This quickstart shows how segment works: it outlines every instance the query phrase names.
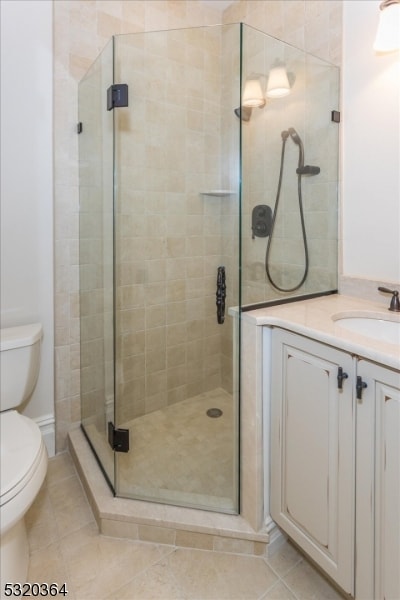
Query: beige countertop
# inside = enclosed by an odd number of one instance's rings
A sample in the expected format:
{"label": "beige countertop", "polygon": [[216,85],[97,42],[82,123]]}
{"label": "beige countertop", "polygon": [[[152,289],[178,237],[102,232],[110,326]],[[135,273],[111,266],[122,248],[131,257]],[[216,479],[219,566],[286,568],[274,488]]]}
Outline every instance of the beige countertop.
{"label": "beige countertop", "polygon": [[336,323],[334,319],[352,316],[382,319],[400,322],[400,313],[393,313],[388,310],[388,306],[381,303],[368,301],[353,297],[335,294],[327,296],[257,309],[242,313],[242,318],[261,326],[278,327],[295,332],[330,345],[350,352],[362,357],[395,369],[400,371],[400,336],[399,343],[389,343],[352,332]]}

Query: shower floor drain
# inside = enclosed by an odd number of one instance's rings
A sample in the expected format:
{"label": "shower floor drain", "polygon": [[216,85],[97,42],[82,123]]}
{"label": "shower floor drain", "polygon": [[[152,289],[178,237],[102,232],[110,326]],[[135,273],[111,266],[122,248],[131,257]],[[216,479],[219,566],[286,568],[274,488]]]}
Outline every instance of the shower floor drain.
{"label": "shower floor drain", "polygon": [[211,408],[206,411],[207,416],[208,416],[212,418],[217,418],[221,416],[222,416],[223,412],[221,409],[217,408]]}

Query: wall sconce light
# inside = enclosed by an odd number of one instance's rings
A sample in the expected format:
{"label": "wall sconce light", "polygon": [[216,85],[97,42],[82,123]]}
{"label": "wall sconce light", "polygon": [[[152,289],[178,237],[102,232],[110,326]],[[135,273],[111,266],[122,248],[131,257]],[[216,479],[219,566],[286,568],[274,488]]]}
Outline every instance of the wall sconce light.
{"label": "wall sconce light", "polygon": [[258,107],[261,108],[265,106],[266,102],[262,88],[261,84],[260,77],[254,76],[247,79],[245,85],[242,100],[242,106],[252,108]]}
{"label": "wall sconce light", "polygon": [[249,121],[252,113],[252,109],[257,107],[261,108],[265,106],[266,102],[261,83],[261,79],[262,75],[252,75],[246,79],[246,80],[242,96],[242,102],[241,107],[234,110],[235,114],[244,121]]}
{"label": "wall sconce light", "polygon": [[291,73],[287,73],[285,65],[283,62],[276,60],[270,70],[266,87],[266,92],[263,91],[262,79],[264,82],[264,89],[266,79],[264,75],[260,74],[253,74],[247,78],[245,84],[242,96],[242,102],[241,107],[234,110],[235,114],[244,121],[249,121],[254,107],[263,108],[266,104],[266,96],[269,98],[281,98],[287,95],[291,92],[291,88],[295,80],[295,76]]}
{"label": "wall sconce light", "polygon": [[373,48],[376,52],[391,52],[400,49],[400,0],[384,0],[380,5],[379,24]]}
{"label": "wall sconce light", "polygon": [[293,85],[295,78],[292,73],[287,73],[285,64],[277,60],[272,66],[269,73],[266,95],[270,98],[281,98],[290,94],[292,85]]}

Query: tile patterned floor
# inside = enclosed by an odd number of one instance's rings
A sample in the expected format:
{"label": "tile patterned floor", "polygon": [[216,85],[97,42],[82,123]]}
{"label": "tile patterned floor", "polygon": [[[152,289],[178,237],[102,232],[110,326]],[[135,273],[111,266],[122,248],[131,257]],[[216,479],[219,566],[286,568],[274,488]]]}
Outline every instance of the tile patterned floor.
{"label": "tile patterned floor", "polygon": [[338,600],[342,598],[325,580],[290,544],[285,544],[270,558],[200,550],[113,538],[100,535],[69,454],[65,453],[50,460],[47,479],[38,497],[26,515],[30,553],[29,582],[66,583],[69,600],[266,600]]}

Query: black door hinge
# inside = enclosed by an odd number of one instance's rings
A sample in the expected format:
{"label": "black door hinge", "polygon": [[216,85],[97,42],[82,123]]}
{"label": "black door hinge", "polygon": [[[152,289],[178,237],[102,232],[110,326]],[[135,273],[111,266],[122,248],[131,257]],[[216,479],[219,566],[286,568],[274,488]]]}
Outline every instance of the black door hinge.
{"label": "black door hinge", "polygon": [[128,84],[115,84],[110,86],[107,90],[107,110],[109,111],[117,107],[128,107]]}
{"label": "black door hinge", "polygon": [[129,452],[129,429],[119,429],[115,428],[113,423],[109,421],[108,426],[108,440],[111,447],[114,451],[119,452]]}
{"label": "black door hinge", "polygon": [[336,123],[340,123],[341,119],[341,115],[340,111],[334,110],[332,110],[331,113],[331,121]]}
{"label": "black door hinge", "polygon": [[77,132],[78,134],[82,133],[83,129],[83,125],[82,122],[78,122],[77,125]]}

